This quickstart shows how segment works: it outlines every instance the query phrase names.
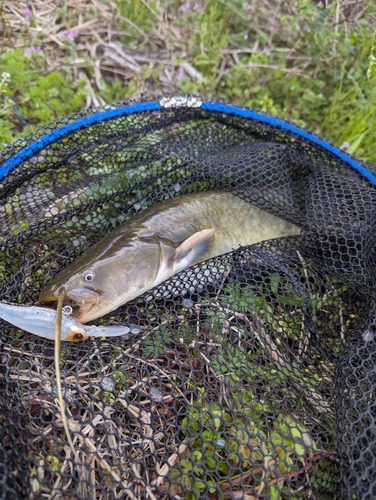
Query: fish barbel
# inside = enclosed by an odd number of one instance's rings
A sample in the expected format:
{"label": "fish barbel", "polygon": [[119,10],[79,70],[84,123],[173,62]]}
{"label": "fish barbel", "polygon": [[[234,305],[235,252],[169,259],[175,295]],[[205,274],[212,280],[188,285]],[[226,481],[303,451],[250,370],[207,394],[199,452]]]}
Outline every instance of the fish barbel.
{"label": "fish barbel", "polygon": [[49,304],[56,303],[60,287],[65,286],[67,302],[73,309],[73,316],[83,323],[99,318],[131,300],[164,281],[181,270],[215,256],[226,253],[236,248],[274,238],[300,234],[300,228],[257,207],[230,193],[219,190],[209,191],[186,195],[166,200],[147,209],[121,225],[92,247],[74,262],[48,282],[41,292],[39,299],[42,303]]}
{"label": "fish barbel", "polygon": [[[56,311],[52,309],[35,306],[24,306],[4,303],[0,301],[0,317],[11,324],[28,332],[53,341],[55,336]],[[119,325],[100,326],[90,325],[82,325],[74,318],[67,314],[63,313],[62,317],[61,336],[61,341],[80,342],[91,337],[115,337],[124,335],[130,333],[130,328]]]}

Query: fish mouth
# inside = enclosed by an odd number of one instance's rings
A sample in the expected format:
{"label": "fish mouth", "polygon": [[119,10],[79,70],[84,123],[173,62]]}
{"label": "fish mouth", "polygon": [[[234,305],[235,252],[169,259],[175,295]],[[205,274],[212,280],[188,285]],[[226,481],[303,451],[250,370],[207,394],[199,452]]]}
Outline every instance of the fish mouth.
{"label": "fish mouth", "polygon": [[[87,287],[75,287],[77,288],[67,289],[64,297],[63,306],[68,306],[72,308],[72,314],[76,317],[82,314],[90,311],[98,305],[101,294],[101,292]],[[57,297],[45,297],[41,296],[40,300],[47,305],[57,305]]]}
{"label": "fish mouth", "polygon": [[65,301],[70,302],[66,304],[71,306],[75,313],[78,309],[82,312],[88,312],[98,305],[99,299],[101,294],[96,290],[90,288],[84,287],[79,287],[77,288],[67,289],[65,297]]}

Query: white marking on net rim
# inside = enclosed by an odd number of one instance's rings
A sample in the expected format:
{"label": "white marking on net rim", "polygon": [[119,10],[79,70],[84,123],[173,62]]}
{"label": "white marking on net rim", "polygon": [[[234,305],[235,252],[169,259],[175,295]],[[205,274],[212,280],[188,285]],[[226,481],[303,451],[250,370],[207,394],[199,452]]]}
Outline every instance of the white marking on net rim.
{"label": "white marking on net rim", "polygon": [[181,96],[176,96],[166,97],[162,98],[159,102],[160,106],[164,108],[171,108],[186,107],[197,108],[201,107],[203,102],[201,98],[197,97]]}

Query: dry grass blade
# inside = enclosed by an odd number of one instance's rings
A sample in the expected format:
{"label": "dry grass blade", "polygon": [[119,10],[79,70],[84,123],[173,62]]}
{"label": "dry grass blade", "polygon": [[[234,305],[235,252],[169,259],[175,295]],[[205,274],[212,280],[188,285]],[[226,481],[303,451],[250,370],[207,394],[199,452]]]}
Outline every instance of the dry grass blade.
{"label": "dry grass blade", "polygon": [[74,447],[73,441],[71,437],[67,419],[65,411],[65,403],[63,397],[61,381],[60,364],[61,340],[62,311],[63,306],[63,302],[65,294],[65,289],[63,286],[59,291],[57,306],[57,310],[55,332],[55,365],[56,379],[58,398],[61,410],[61,416],[64,428],[69,445],[71,449],[76,462],[78,462],[78,456]]}

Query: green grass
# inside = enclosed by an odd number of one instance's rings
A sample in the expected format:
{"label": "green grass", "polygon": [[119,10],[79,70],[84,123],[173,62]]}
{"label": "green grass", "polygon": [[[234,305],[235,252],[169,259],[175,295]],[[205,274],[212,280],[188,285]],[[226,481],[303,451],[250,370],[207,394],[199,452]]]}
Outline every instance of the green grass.
{"label": "green grass", "polygon": [[36,53],[29,57],[21,49],[15,49],[0,55],[0,67],[2,71],[0,83],[0,147],[11,143],[17,138],[33,131],[37,125],[45,124],[83,108],[85,101],[85,95],[82,81],[73,81],[69,70],[53,71],[43,74],[44,70],[43,56]]}
{"label": "green grass", "polygon": [[[204,0],[200,3],[171,0],[154,1],[118,0],[114,3],[103,2],[103,11],[87,0],[81,19],[91,23],[92,31],[75,32],[74,40],[55,43],[60,36],[62,27],[65,34],[78,23],[78,12],[67,4],[65,9],[58,12],[62,24],[56,25],[55,42],[40,29],[36,35],[35,29],[40,21],[38,14],[24,20],[15,34],[10,27],[11,15],[5,4],[0,11],[0,17],[4,27],[0,62],[0,147],[8,144],[36,127],[84,108],[86,98],[91,105],[149,94],[177,93],[188,92],[255,108],[291,120],[340,146],[347,142],[349,152],[371,162],[376,162],[376,152],[374,148],[376,125],[376,74],[374,29],[371,20],[376,14],[376,6],[372,0],[343,7],[335,2],[330,4],[307,0],[280,3],[276,11],[269,11],[269,3],[255,2]],[[108,66],[94,77],[94,67],[98,62],[98,54],[89,51],[98,40],[97,30],[105,40],[103,23],[111,27],[111,42],[133,60],[138,69],[102,56],[101,63]],[[72,70],[72,60],[79,61],[80,71]],[[41,48],[30,53],[31,46]],[[137,59],[141,54],[149,60]]]}

